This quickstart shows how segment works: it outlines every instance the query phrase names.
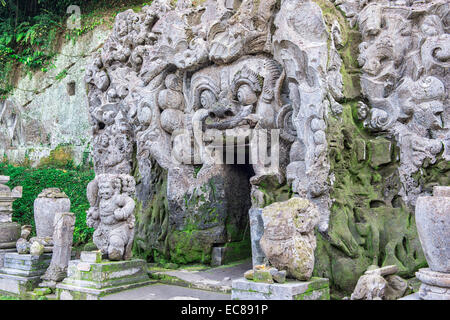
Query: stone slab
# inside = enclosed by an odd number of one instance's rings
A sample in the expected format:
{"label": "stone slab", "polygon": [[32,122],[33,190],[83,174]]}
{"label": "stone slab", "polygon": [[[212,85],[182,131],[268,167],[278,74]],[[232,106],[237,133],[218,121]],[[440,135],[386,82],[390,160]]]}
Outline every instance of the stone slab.
{"label": "stone slab", "polygon": [[232,282],[232,300],[330,300],[329,282],[328,279],[320,278],[313,278],[309,281],[297,281],[289,280],[285,283],[281,284],[273,283],[274,284],[255,282],[242,278]]}
{"label": "stone slab", "polygon": [[102,300],[230,300],[231,296],[230,294],[219,293],[184,287],[162,284],[152,284],[154,285],[145,286],[117,293],[110,294],[100,298]]}
{"label": "stone slab", "polygon": [[231,293],[231,285],[232,281],[241,278],[243,273],[252,267],[252,262],[248,259],[226,266],[222,266],[201,271],[185,270],[181,269],[177,270],[163,271],[150,271],[152,277],[157,279],[161,282],[167,284],[192,288],[227,294]]}
{"label": "stone slab", "polygon": [[61,283],[56,286],[56,295],[59,300],[98,300],[102,297],[109,294],[116,293],[140,287],[149,285],[155,283],[156,281],[147,279],[147,280],[135,283],[131,283],[113,287],[98,289],[83,287]]}
{"label": "stone slab", "polygon": [[419,295],[420,294],[416,292],[416,293],[411,294],[406,296],[399,299],[397,300],[421,300]]}

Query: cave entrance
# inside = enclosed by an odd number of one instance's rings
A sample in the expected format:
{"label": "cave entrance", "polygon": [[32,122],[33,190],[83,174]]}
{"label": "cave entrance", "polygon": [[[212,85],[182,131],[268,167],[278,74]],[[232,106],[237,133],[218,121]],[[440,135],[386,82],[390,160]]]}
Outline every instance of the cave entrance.
{"label": "cave entrance", "polygon": [[225,224],[227,238],[227,242],[215,244],[213,248],[211,265],[221,265],[240,260],[246,259],[252,257],[249,217],[249,211],[251,207],[251,189],[250,178],[256,175],[250,162],[250,150],[248,144],[241,146],[235,144],[232,149],[223,147],[225,187],[226,210],[227,214]]}

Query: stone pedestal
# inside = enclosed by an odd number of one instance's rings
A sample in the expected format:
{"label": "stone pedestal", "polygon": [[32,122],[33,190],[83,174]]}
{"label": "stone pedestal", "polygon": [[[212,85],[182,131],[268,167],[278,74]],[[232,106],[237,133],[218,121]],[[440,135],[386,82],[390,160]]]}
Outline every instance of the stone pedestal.
{"label": "stone pedestal", "polygon": [[29,254],[7,253],[4,256],[4,266],[0,270],[0,291],[16,295],[24,295],[26,291],[32,290],[37,287],[40,281],[40,277],[44,274],[50,263],[51,254],[44,254],[40,256],[33,256]]}
{"label": "stone pedestal", "polygon": [[430,268],[421,269],[416,273],[416,277],[422,282],[419,292],[419,298],[423,300],[450,300],[450,187],[437,186],[433,188],[433,196],[419,197],[416,203],[416,223],[419,236],[424,253]]}
{"label": "stone pedestal", "polygon": [[152,282],[149,278],[146,272],[146,261],[139,259],[113,262],[111,261],[104,261],[99,263],[76,260],[69,261],[68,273],[68,277],[56,286],[57,297],[61,300],[97,300],[101,297],[108,294],[146,285]]}
{"label": "stone pedestal", "polygon": [[20,225],[12,221],[12,217],[13,211],[12,205],[14,201],[22,196],[22,187],[16,187],[11,191],[9,187],[4,184],[9,181],[9,177],[5,176],[0,176],[0,249],[8,249],[16,247],[16,241],[20,238],[21,229]]}
{"label": "stone pedestal", "polygon": [[422,283],[419,292],[419,298],[423,300],[450,300],[450,273],[445,273],[433,271],[427,267],[416,272],[416,276]]}
{"label": "stone pedestal", "polygon": [[328,279],[320,278],[313,278],[309,281],[295,281],[289,280],[285,283],[281,284],[275,283],[269,283],[255,282],[242,278],[232,282],[232,300],[330,300],[329,282]]}

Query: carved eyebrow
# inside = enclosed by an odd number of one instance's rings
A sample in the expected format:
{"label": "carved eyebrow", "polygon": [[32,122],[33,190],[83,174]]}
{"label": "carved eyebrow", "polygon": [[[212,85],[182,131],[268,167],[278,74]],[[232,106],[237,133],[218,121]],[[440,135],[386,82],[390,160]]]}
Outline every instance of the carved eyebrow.
{"label": "carved eyebrow", "polygon": [[200,105],[200,96],[203,91],[208,90],[212,92],[218,99],[220,92],[219,86],[215,85],[215,81],[210,77],[205,75],[197,75],[192,78],[191,84],[192,83],[191,89],[192,97],[191,95],[192,101],[192,109],[197,109]]}

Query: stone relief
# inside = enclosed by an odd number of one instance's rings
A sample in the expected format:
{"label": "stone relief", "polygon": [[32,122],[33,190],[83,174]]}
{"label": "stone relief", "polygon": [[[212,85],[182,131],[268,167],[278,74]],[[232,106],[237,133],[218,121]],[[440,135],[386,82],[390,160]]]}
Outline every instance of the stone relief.
{"label": "stone relief", "polygon": [[[423,2],[415,1],[397,2],[373,1],[369,3],[362,1],[350,17],[357,20],[362,36],[358,61],[362,69],[361,83],[362,93],[369,103],[368,106],[361,102],[358,115],[366,127],[376,134],[387,133],[394,137],[400,149],[400,162],[399,173],[402,184],[401,195],[405,203],[413,207],[418,196],[424,192],[412,176],[426,163],[433,164],[441,153],[446,161],[450,158],[448,150],[449,133],[448,126],[448,75],[449,39],[447,21],[449,6],[445,1]],[[339,6],[351,7],[351,0]]]}
{"label": "stone relief", "polygon": [[[312,201],[319,211],[318,230],[327,237],[332,202],[330,194],[335,175],[330,170],[328,141],[335,142],[327,136],[329,117],[340,119],[348,96],[344,96],[343,57],[340,51],[348,37],[342,21],[325,19],[318,4],[308,1],[210,1],[194,7],[190,1],[179,1],[175,7],[163,0],[155,1],[138,13],[129,10],[118,15],[113,33],[87,69],[88,98],[94,141],[93,149],[96,174],[126,174],[136,177],[136,198],[147,207],[158,202],[158,212],[143,220],[152,227],[138,226],[139,239],[152,239],[171,250],[175,248],[166,229],[181,231],[194,221],[200,228],[199,239],[211,246],[226,243],[227,184],[241,180],[227,179],[223,160],[228,142],[234,147],[245,146],[246,152],[255,155],[259,143],[257,130],[279,130],[279,141],[272,137],[280,156],[276,167],[257,161],[251,163],[250,190],[252,211],[268,205],[265,185],[289,186],[293,194]],[[440,155],[448,160],[448,114],[447,79],[448,55],[446,15],[449,6],[443,2],[333,1],[346,15],[351,28],[358,26],[362,39],[359,49],[362,95],[351,93],[357,107],[356,116],[372,135],[394,138],[399,148],[400,195],[406,204],[414,206],[416,198],[424,192],[413,177],[424,164],[433,164]],[[219,209],[216,217],[199,219],[195,214],[212,203]],[[366,159],[366,150],[361,150],[361,161],[369,160],[373,169],[386,163],[385,159]],[[156,187],[164,187],[168,192],[156,200],[151,197],[159,192]],[[249,217],[242,218],[237,212],[235,216],[244,226]],[[213,180],[220,185],[217,191],[209,185]],[[270,155],[274,144],[262,150]]]}
{"label": "stone relief", "polygon": [[[191,195],[214,177],[224,175],[223,165],[216,160],[222,156],[223,146],[232,139],[232,144],[246,146],[252,155],[257,155],[259,138],[254,130],[280,130],[279,140],[269,135],[271,140],[280,150],[280,157],[276,166],[268,166],[255,156],[252,165],[254,174],[251,178],[252,205],[257,208],[263,206],[260,187],[265,179],[291,184],[294,192],[310,199],[321,209],[320,230],[325,231],[328,226],[329,207],[326,126],[325,118],[330,99],[335,107],[342,98],[342,81],[339,77],[339,57],[328,66],[327,32],[320,9],[315,3],[283,0],[280,14],[275,15],[277,0],[256,3],[249,0],[239,1],[207,1],[201,6],[192,6],[191,1],[179,1],[175,8],[166,1],[155,1],[138,13],[129,10],[119,14],[111,36],[89,66],[85,78],[89,88],[88,100],[94,139],[94,161],[97,174],[134,174],[138,169],[143,186],[149,183],[155,164],[168,171],[167,195],[171,217],[169,224],[181,229],[180,217],[186,216],[185,195]],[[335,26],[333,44],[339,46],[339,27]],[[202,166],[195,178],[193,173],[195,164]],[[272,21],[276,27],[275,35],[271,29]],[[271,153],[271,146],[262,150]],[[325,83],[332,89],[329,95]]]}

